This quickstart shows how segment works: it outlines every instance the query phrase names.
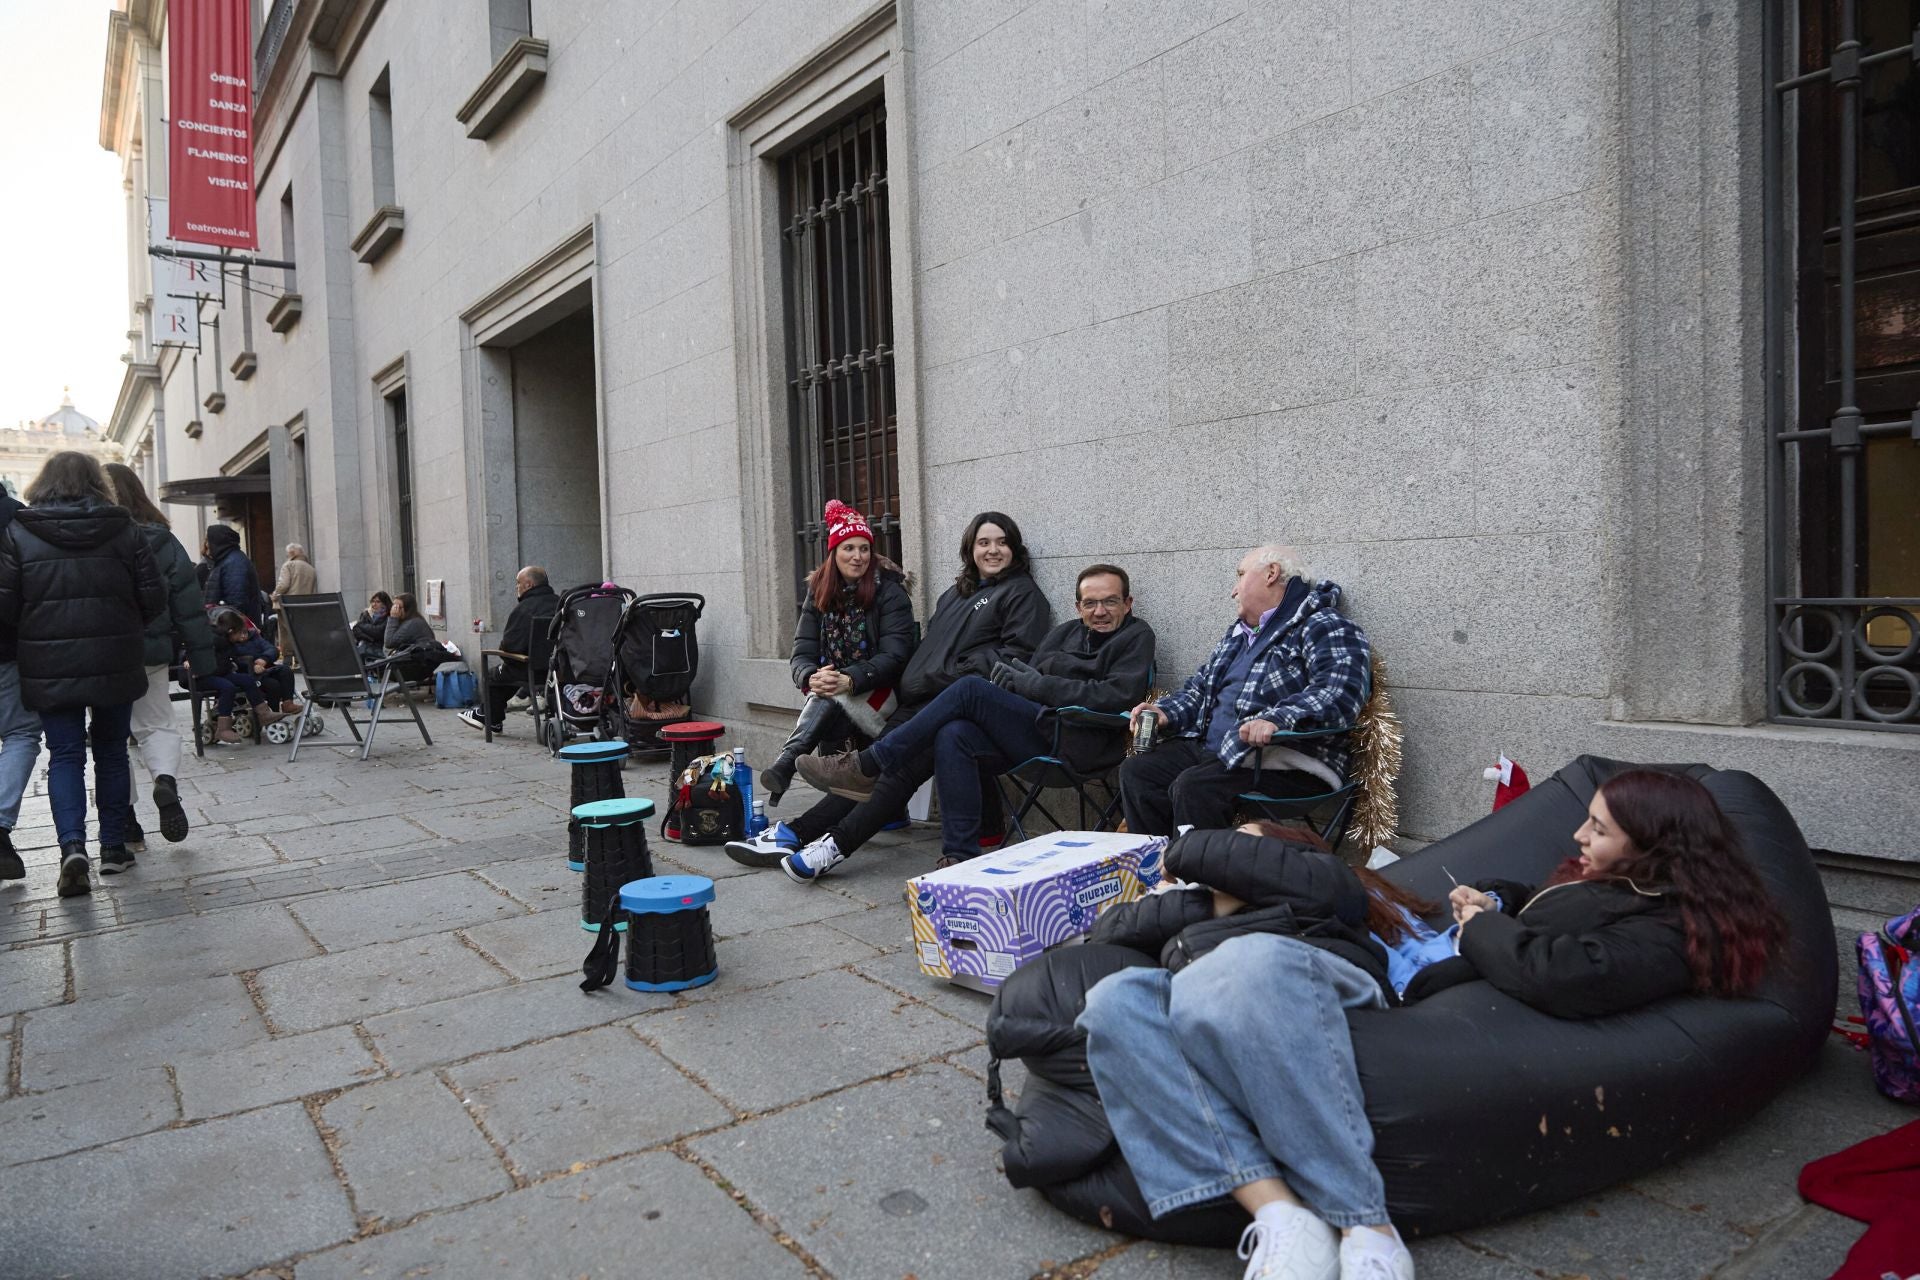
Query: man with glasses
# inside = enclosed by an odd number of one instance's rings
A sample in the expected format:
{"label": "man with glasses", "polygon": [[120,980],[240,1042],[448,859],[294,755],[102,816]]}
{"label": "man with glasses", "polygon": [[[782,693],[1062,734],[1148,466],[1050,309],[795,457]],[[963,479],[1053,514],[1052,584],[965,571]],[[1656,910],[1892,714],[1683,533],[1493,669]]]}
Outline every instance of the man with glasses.
{"label": "man with glasses", "polygon": [[[1051,629],[1029,662],[998,662],[987,680],[973,674],[956,681],[907,722],[862,751],[802,761],[802,772],[817,785],[854,800],[866,800],[883,774],[910,769],[930,751],[940,796],[944,865],[978,854],[983,795],[982,780],[1054,749],[1051,711],[1070,706],[1123,714],[1147,694],[1154,666],[1155,638],[1151,628],[1133,614],[1128,574],[1116,565],[1096,564],[1081,571],[1076,586],[1077,619]],[[1060,737],[1061,754],[1083,772],[1096,772],[1120,760],[1127,741],[1123,731],[1064,725]]]}

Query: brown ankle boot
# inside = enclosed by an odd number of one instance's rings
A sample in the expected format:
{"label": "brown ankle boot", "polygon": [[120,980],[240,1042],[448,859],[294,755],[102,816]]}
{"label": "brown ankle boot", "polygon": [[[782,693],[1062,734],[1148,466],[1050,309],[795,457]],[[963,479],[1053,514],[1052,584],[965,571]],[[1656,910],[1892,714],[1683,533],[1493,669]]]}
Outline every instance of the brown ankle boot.
{"label": "brown ankle boot", "polygon": [[218,743],[229,744],[239,744],[244,740],[233,730],[233,718],[229,715],[216,717],[214,739]]}

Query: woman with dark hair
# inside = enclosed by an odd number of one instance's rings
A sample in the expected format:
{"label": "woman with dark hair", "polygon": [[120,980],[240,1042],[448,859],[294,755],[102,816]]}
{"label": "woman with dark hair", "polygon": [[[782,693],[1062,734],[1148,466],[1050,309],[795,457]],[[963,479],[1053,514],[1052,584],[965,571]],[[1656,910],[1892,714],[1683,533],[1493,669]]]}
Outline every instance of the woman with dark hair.
{"label": "woman with dark hair", "polygon": [[370,662],[384,656],[386,628],[393,602],[392,595],[382,590],[377,590],[370,596],[368,606],[351,626],[351,634],[364,662]]}
{"label": "woman with dark hair", "polygon": [[132,704],[147,690],[143,629],[167,610],[166,588],[151,550],[125,509],[115,505],[99,462],[84,454],[67,450],[51,456],[25,494],[31,506],[17,513],[0,539],[0,620],[17,628],[19,672],[23,705],[40,714],[50,755],[49,794],[61,857],[56,890],[62,898],[90,892],[86,831],[85,761],[91,741],[103,873],[113,874],[134,864],[123,843],[130,800],[129,740]]}
{"label": "woman with dark hair", "polygon": [[894,687],[914,649],[914,617],[905,574],[894,562],[874,552],[871,528],[861,514],[837,500],[829,500],[823,513],[828,532],[827,557],[809,575],[789,659],[795,685],[807,698],[794,729],[775,762],[759,774],[769,807],[776,805],[790,784],[796,759],[832,738],[847,742],[856,733],[870,739],[879,734],[894,706]]}
{"label": "woman with dark hair", "polygon": [[385,655],[392,661],[397,680],[412,682],[424,679],[450,656],[440,646],[429,624],[420,616],[415,598],[411,593],[400,593],[394,597],[384,634]]}
{"label": "woman with dark hair", "polygon": [[[1178,969],[1133,968],[1106,978],[1092,989],[1078,1024],[1087,1034],[1089,1062],[1114,1132],[1155,1218],[1229,1195],[1254,1217],[1240,1243],[1248,1277],[1335,1277],[1411,1280],[1412,1259],[1389,1222],[1344,1010],[1413,1001],[1458,982],[1479,978],[1544,1013],[1567,1018],[1598,1017],[1687,992],[1734,997],[1754,988],[1786,927],[1710,792],[1682,775],[1633,769],[1599,787],[1574,840],[1581,851],[1539,889],[1495,881],[1451,893],[1455,957],[1421,956],[1414,978],[1396,991],[1388,949],[1372,924],[1373,895],[1335,858],[1301,846],[1242,848],[1232,842],[1273,843],[1236,833],[1196,832],[1169,849],[1168,868],[1187,876],[1214,860],[1279,855],[1295,860],[1311,893],[1280,903],[1195,902],[1166,946]],[[1134,917],[1179,910],[1152,900]]]}
{"label": "woman with dark hair", "polygon": [[[143,634],[143,658],[146,666],[147,690],[131,708],[131,737],[140,750],[152,780],[152,798],[159,814],[161,835],[170,842],[180,842],[190,831],[188,820],[179,798],[177,778],[183,743],[171,697],[170,666],[183,651],[190,671],[206,676],[215,670],[214,636],[209,626],[192,557],[171,531],[169,519],[149,497],[137,474],[122,463],[108,463],[103,469],[116,504],[127,509],[154,557],[167,588],[168,612],[150,621]],[[145,837],[132,808],[130,797],[123,841],[130,853],[144,852]]]}

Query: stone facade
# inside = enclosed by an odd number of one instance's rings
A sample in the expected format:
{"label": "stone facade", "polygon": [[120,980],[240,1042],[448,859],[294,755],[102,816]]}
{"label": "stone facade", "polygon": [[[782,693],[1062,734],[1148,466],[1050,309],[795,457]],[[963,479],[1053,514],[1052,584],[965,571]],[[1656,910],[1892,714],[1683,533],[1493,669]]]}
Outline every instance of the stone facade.
{"label": "stone facade", "polygon": [[[572,537],[518,508],[568,487],[564,469],[515,447],[515,352],[555,320],[577,326],[594,371],[535,408],[571,420],[567,460],[599,477],[602,563],[554,573],[706,594],[699,704],[752,743],[769,741],[796,703],[786,676],[784,368],[762,146],[876,93],[886,104],[906,550],[923,613],[948,577],[964,521],[989,506],[1019,518],[1062,617],[1081,564],[1118,560],[1161,638],[1162,680],[1183,678],[1228,621],[1232,563],[1247,545],[1280,538],[1340,583],[1386,659],[1407,728],[1405,834],[1433,839],[1485,811],[1480,769],[1503,750],[1542,775],[1580,752],[1751,767],[1787,797],[1817,846],[1876,858],[1920,861],[1920,737],[1764,725],[1758,212],[1758,6],[1707,0],[1681,14],[1648,0],[1429,0],[1351,5],[1323,0],[813,0],[534,5],[532,38],[499,54],[487,6],[291,0],[290,32],[256,93],[261,253],[297,266],[254,273],[262,294],[299,294],[298,320],[269,329],[266,295],[221,311],[221,362],[169,355],[152,384],[165,478],[221,475],[263,440],[273,468],[276,527],[300,526],[324,581],[354,595],[396,582],[400,559],[391,393],[406,394],[419,577],[446,582],[448,635],[475,651],[506,616],[521,541]],[[158,2],[121,0],[101,136],[128,158],[130,196],[152,183]],[[376,190],[377,113],[391,102],[391,191]],[[244,342],[258,365],[244,382],[227,371]]]}

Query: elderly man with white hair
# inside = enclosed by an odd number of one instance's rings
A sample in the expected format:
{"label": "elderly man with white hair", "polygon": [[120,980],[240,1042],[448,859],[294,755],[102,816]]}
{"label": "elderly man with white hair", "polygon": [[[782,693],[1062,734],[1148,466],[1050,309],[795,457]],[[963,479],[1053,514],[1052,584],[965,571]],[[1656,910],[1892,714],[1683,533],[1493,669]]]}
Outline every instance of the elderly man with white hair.
{"label": "elderly man with white hair", "polygon": [[1370,694],[1370,650],[1364,631],[1338,611],[1342,589],[1332,581],[1314,581],[1295,550],[1271,543],[1248,552],[1238,564],[1233,595],[1239,616],[1200,668],[1176,692],[1133,708],[1132,721],[1149,714],[1160,721],[1156,749],[1127,759],[1121,770],[1122,799],[1129,832],[1171,836],[1179,827],[1222,828],[1232,825],[1236,797],[1250,789],[1257,752],[1263,794],[1311,796],[1342,784],[1350,752],[1346,733],[1275,741],[1280,732],[1352,725]]}
{"label": "elderly man with white hair", "polygon": [[308,558],[304,547],[297,543],[289,543],[285,548],[285,557],[279,569],[270,599],[276,611],[283,596],[303,596],[317,593],[318,585],[317,570]]}

